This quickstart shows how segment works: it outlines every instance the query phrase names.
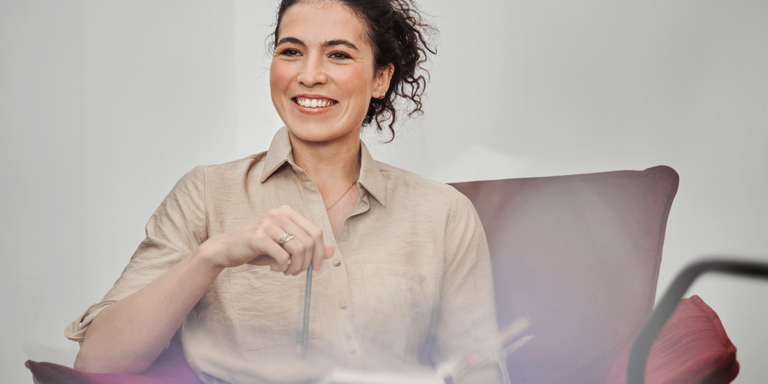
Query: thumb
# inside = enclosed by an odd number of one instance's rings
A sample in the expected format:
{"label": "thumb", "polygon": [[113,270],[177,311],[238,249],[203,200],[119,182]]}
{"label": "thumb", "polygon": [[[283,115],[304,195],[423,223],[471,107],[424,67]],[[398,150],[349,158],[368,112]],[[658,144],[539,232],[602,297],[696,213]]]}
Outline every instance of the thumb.
{"label": "thumb", "polygon": [[334,247],[331,245],[325,244],[325,259],[329,259],[330,258],[334,255],[335,251]]}

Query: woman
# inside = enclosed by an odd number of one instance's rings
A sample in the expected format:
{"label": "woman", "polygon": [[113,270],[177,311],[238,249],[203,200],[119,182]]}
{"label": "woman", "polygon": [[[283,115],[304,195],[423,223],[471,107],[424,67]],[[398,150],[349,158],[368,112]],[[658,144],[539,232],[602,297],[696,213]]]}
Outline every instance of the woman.
{"label": "woman", "polygon": [[[398,97],[410,98],[419,112],[423,80],[415,71],[429,50],[419,30],[424,27],[411,4],[400,0],[356,1],[284,1],[280,4],[274,38],[274,55],[270,72],[272,102],[286,126],[277,133],[268,151],[226,164],[195,168],[180,180],[147,223],[147,236],[110,292],[67,328],[67,337],[82,343],[74,367],[91,372],[142,372],[161,353],[180,325],[186,358],[204,382],[301,382],[319,378],[334,368],[406,371],[424,369],[466,352],[498,343],[488,252],[483,230],[470,202],[453,188],[374,161],[359,138],[361,125],[395,119],[394,101]],[[314,272],[308,359],[302,361],[297,350],[303,309],[304,279],[294,277],[312,265]],[[481,366],[467,382],[493,382],[498,379],[495,366]]]}

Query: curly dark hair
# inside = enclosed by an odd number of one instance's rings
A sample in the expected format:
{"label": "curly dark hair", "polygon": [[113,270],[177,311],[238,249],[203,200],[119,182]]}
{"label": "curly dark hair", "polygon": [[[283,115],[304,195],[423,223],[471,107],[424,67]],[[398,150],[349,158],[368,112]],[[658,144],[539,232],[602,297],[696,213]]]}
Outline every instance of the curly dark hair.
{"label": "curly dark hair", "polygon": [[[394,126],[397,119],[397,111],[395,105],[398,96],[411,103],[407,111],[408,116],[423,114],[422,101],[429,73],[423,66],[429,53],[436,54],[436,49],[430,46],[429,39],[437,30],[423,19],[415,3],[411,0],[334,0],[346,6],[362,20],[367,30],[367,37],[373,49],[375,70],[379,70],[391,63],[394,67],[390,85],[384,98],[372,98],[363,122],[364,126],[375,122],[377,131],[383,131],[383,126],[387,125],[392,136],[387,142],[393,141],[395,134]],[[274,53],[282,17],[290,7],[305,0],[281,0],[278,8],[275,29],[271,35],[270,50]]]}

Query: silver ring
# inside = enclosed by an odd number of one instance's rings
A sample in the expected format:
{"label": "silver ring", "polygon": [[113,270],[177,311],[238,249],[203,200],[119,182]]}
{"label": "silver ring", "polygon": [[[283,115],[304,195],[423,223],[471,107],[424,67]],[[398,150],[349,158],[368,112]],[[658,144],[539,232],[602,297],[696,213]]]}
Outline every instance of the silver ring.
{"label": "silver ring", "polygon": [[283,234],[278,241],[278,242],[281,246],[287,243],[293,239],[294,239],[294,235],[288,232],[287,232]]}

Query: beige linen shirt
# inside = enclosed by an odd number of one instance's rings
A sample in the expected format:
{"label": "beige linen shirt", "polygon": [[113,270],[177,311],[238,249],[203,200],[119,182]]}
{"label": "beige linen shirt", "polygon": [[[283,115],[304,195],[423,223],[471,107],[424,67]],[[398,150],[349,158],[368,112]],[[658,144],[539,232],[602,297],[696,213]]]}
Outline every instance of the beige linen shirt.
{"label": "beige linen shirt", "polygon": [[[380,371],[414,371],[437,365],[451,357],[500,342],[495,317],[488,247],[483,229],[471,202],[454,188],[373,160],[362,142],[358,200],[338,236],[334,237],[321,195],[309,176],[294,163],[288,131],[284,128],[276,133],[268,151],[229,163],[195,168],[180,180],[151,217],[146,227],[146,236],[117,281],[101,302],[94,305],[66,328],[66,337],[81,342],[89,324],[102,309],[142,288],[183,259],[207,239],[286,204],[322,228],[326,244],[332,244],[336,252],[313,276],[307,361],[299,360],[305,283],[304,273],[295,277],[273,272],[267,267],[246,265],[224,269],[184,321],[182,339],[185,356],[202,381],[209,383],[305,382],[317,379],[335,368]],[[482,372],[491,376],[482,382],[497,382],[497,370],[489,364]]]}

